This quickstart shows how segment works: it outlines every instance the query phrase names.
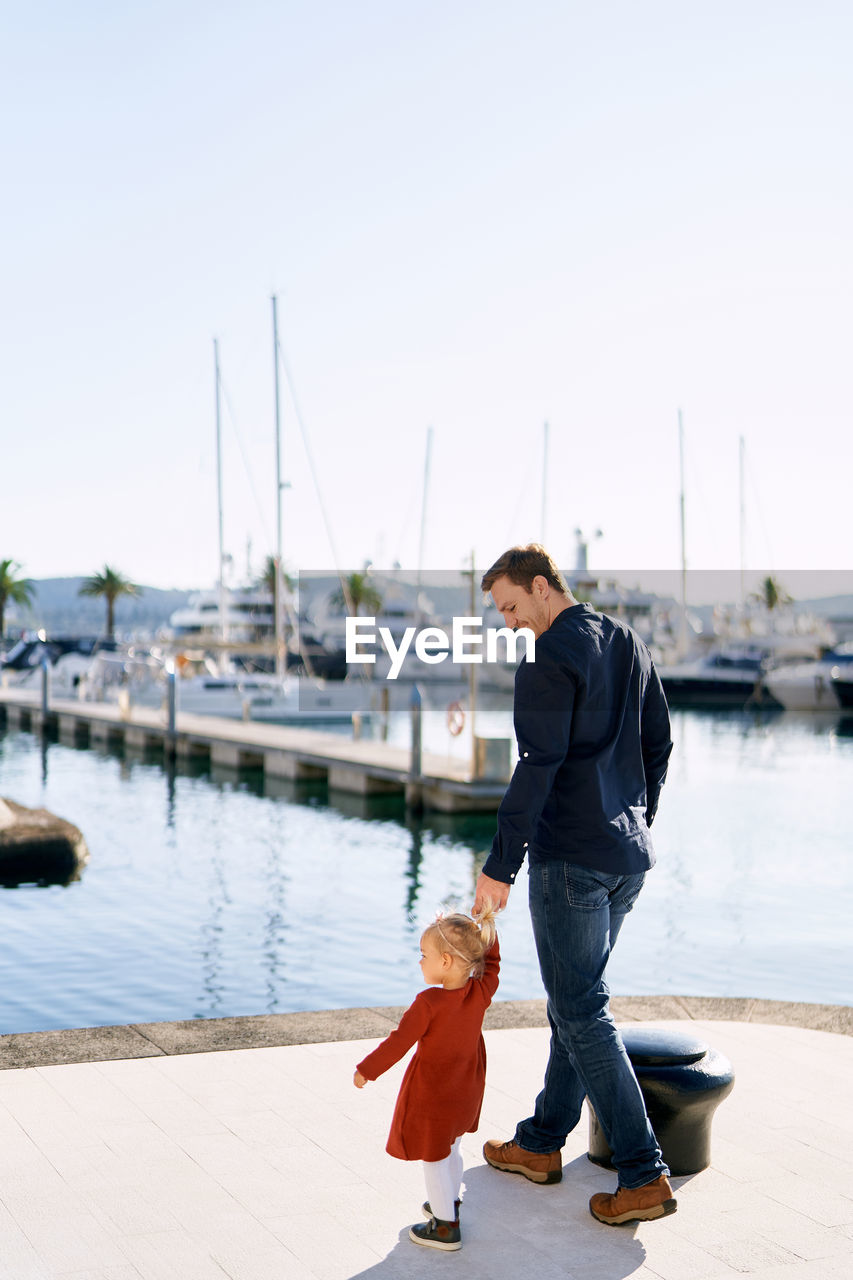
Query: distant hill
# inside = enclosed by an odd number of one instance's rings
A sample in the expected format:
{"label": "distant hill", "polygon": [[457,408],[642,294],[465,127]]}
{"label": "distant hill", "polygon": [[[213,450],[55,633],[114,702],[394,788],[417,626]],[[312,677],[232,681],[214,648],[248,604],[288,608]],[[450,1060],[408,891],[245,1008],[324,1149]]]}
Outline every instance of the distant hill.
{"label": "distant hill", "polygon": [[[6,610],[6,636],[13,639],[23,630],[43,629],[52,634],[101,635],[105,629],[106,605],[103,600],[79,596],[79,589],[85,579],[80,577],[33,580],[34,598],[32,605],[24,608],[8,603]],[[167,590],[143,585],[141,597],[123,598],[116,603],[116,632],[118,637],[127,639],[151,636],[167,625],[171,613],[186,604],[191,592],[187,590]],[[842,639],[853,633],[853,595],[839,595],[797,600],[797,606],[832,621]],[[424,588],[436,613],[449,616],[467,606],[467,587],[441,582],[439,574],[424,574]],[[710,622],[713,606],[691,606],[691,612]],[[302,588],[317,587],[321,575],[307,575]],[[455,575],[464,583],[462,575]]]}
{"label": "distant hill", "polygon": [[[6,631],[10,638],[21,631],[43,629],[52,634],[95,635],[104,633],[106,621],[106,604],[105,600],[79,596],[79,589],[85,577],[31,580],[34,588],[32,605],[26,607],[6,605]],[[140,597],[123,597],[116,602],[115,615],[116,633],[120,638],[153,634],[167,623],[172,612],[186,603],[191,592],[143,586]]]}
{"label": "distant hill", "polygon": [[837,595],[818,599],[806,600],[799,602],[803,607],[809,609],[816,614],[822,617],[853,620],[853,595]]}

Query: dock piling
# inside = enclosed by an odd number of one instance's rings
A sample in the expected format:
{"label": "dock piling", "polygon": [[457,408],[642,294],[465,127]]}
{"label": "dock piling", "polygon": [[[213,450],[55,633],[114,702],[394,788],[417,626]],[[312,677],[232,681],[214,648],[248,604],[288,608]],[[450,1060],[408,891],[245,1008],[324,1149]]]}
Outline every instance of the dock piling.
{"label": "dock piling", "polygon": [[55,728],[66,745],[88,743],[103,751],[116,743],[129,755],[158,750],[167,760],[208,757],[212,771],[233,772],[242,768],[262,769],[269,778],[326,783],[331,793],[369,798],[398,795],[410,811],[472,812],[494,810],[505,788],[494,769],[484,771],[488,776],[473,776],[468,762],[423,752],[421,693],[415,688],[411,704],[411,743],[399,746],[365,739],[357,740],[304,727],[289,727],[187,714],[176,707],[173,715],[169,698],[162,709],[135,707],[131,713],[126,688],[117,704],[53,697],[48,715],[44,715],[41,691],[0,688],[0,718],[12,732],[29,729],[44,736]]}
{"label": "dock piling", "polygon": [[41,712],[44,722],[46,722],[49,714],[50,669],[50,664],[46,658],[43,658],[41,664],[42,671],[41,688]]}

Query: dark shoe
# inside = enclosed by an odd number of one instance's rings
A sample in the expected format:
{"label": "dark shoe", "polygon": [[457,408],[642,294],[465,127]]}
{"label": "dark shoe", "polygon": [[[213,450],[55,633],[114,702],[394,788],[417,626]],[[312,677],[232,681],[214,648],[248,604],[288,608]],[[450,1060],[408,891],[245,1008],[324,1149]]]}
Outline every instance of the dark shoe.
{"label": "dark shoe", "polygon": [[446,1251],[456,1251],[462,1248],[460,1227],[458,1217],[454,1222],[450,1222],[431,1217],[427,1223],[414,1225],[410,1228],[409,1235],[411,1240],[418,1244]]}
{"label": "dark shoe", "polygon": [[[422,1211],[426,1219],[432,1218],[433,1214],[429,1202],[424,1202],[422,1206]],[[454,1203],[455,1212],[457,1221],[459,1218],[459,1213],[462,1201],[458,1198]]]}
{"label": "dark shoe", "polygon": [[591,1214],[601,1222],[610,1225],[618,1225],[634,1221],[651,1220],[677,1212],[677,1202],[673,1195],[671,1186],[666,1176],[662,1174],[658,1179],[648,1184],[632,1189],[620,1187],[615,1194],[598,1193],[591,1198],[589,1205]]}
{"label": "dark shoe", "polygon": [[528,1151],[511,1141],[500,1143],[493,1141],[487,1141],[484,1146],[483,1153],[486,1160],[491,1166],[501,1170],[519,1173],[535,1183],[548,1184],[560,1182],[562,1177],[561,1155],[559,1150],[548,1153],[536,1153]]}

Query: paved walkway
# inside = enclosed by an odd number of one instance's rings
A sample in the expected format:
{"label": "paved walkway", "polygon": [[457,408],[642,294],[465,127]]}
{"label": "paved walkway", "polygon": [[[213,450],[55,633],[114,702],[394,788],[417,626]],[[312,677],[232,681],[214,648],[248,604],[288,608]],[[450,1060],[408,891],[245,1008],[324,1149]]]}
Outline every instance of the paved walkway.
{"label": "paved walkway", "polygon": [[407,1238],[423,1197],[420,1167],[388,1158],[384,1145],[401,1067],[359,1092],[351,1084],[352,1069],[367,1047],[364,1039],[171,1054],[149,1045],[152,1055],[0,1070],[0,1277],[4,1280],[304,1280],[412,1280],[440,1275],[485,1280],[714,1280],[745,1275],[761,1280],[851,1280],[853,1270],[853,1037],[799,1026],[699,1019],[689,1027],[730,1058],[736,1070],[736,1088],[715,1114],[712,1168],[675,1182],[679,1212],[662,1221],[621,1228],[602,1227],[587,1214],[588,1196],[613,1185],[615,1177],[586,1160],[586,1123],[568,1140],[562,1184],[543,1188],[484,1166],[481,1150],[483,1138],[509,1136],[540,1086],[548,1031],[536,1026],[487,1030],[489,1074],[480,1133],[465,1139],[466,1185],[462,1251],[450,1255],[416,1247]]}

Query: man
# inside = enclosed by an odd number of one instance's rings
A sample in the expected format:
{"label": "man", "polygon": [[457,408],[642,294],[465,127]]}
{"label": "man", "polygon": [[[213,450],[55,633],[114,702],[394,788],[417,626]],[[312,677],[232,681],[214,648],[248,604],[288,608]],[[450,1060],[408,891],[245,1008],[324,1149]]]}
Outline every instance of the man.
{"label": "man", "polygon": [[674,1213],[676,1202],[636,1078],[609,1010],[609,992],[604,975],[609,953],[655,859],[649,833],[672,746],[667,702],[647,648],[629,627],[575,600],[551,557],[538,543],[506,551],[481,579],[509,628],[530,627],[535,637],[535,661],[522,660],[515,677],[514,720],[520,758],[498,811],[498,831],[476,888],[475,912],[488,897],[503,907],[524,858],[528,854],[530,910],[552,1032],[546,1079],[532,1116],[520,1123],[510,1142],[487,1141],[483,1155],[494,1168],[520,1173],[535,1183],[552,1183],[561,1180],[561,1147],[580,1119],[584,1097],[588,1097],[611,1149],[619,1180],[616,1194],[594,1194],[589,1205],[594,1217],[610,1225]]}

